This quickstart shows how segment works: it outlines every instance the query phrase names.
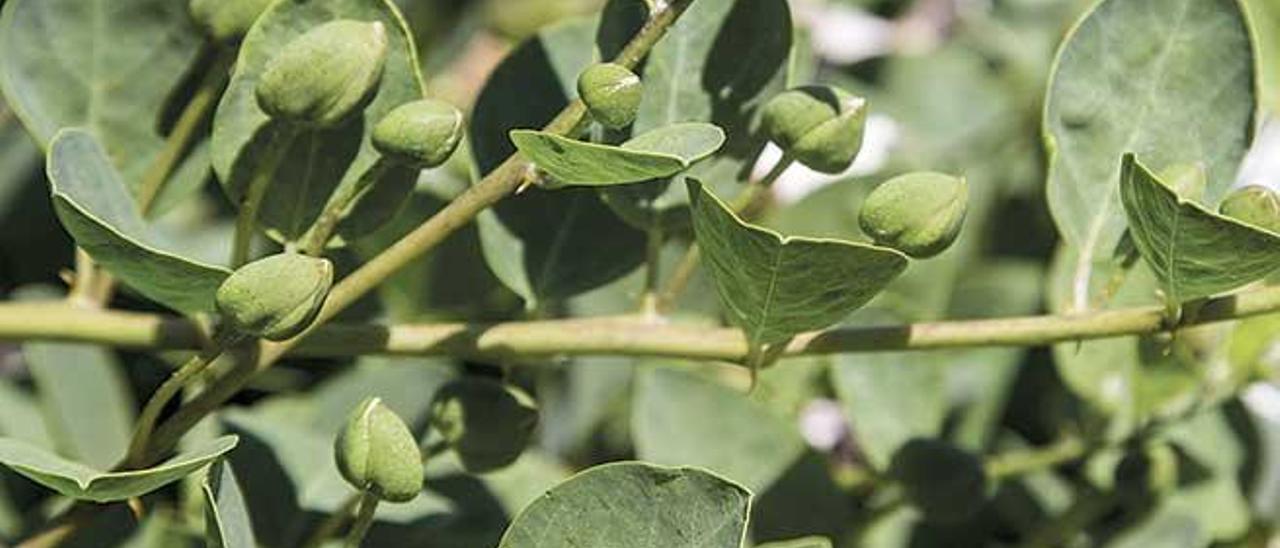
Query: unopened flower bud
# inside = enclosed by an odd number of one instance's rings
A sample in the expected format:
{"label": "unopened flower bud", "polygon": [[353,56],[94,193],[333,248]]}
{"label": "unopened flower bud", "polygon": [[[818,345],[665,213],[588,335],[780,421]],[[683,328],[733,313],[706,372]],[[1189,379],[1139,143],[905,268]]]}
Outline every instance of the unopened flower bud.
{"label": "unopened flower bud", "polygon": [[336,463],[342,476],[359,491],[371,493],[382,500],[390,502],[408,502],[417,497],[423,487],[424,467],[417,441],[403,421],[377,398],[370,398],[363,401],[352,413],[336,438],[334,447]]}
{"label": "unopened flower bud", "polygon": [[273,119],[312,128],[334,127],[364,109],[375,95],[382,75],[388,47],[386,31],[381,21],[369,23],[350,20],[336,20],[316,27],[290,42],[268,63],[257,85],[256,93],[259,106]]}
{"label": "unopened flower bud", "polygon": [[844,172],[850,167],[861,149],[867,116],[867,100],[831,86],[806,86],[782,92],[767,103],[763,111],[763,127],[766,135],[786,153],[802,164],[816,171],[833,174]]}
{"label": "unopened flower bud", "polygon": [[1251,185],[1235,190],[1222,202],[1219,209],[1220,213],[1238,220],[1275,233],[1280,234],[1280,199],[1275,192],[1266,187],[1255,185]]}
{"label": "unopened flower bud", "polygon": [[289,339],[301,333],[313,322],[327,296],[333,280],[333,266],[327,259],[311,257],[294,253],[283,253],[250,263],[237,270],[222,283],[215,296],[217,310],[230,327],[239,332],[275,341]]}
{"label": "unopened flower bud", "polygon": [[967,212],[968,188],[965,179],[939,173],[921,172],[900,176],[883,183],[868,196],[862,206],[859,221],[863,231],[879,245],[893,248],[919,259],[932,257],[947,249],[957,238]]}
{"label": "unopened flower bud", "polygon": [[396,163],[425,169],[442,165],[456,150],[463,135],[463,115],[457,108],[445,102],[424,99],[405,104],[393,110],[380,120],[373,129],[372,142],[375,148],[388,159]]}
{"label": "unopened flower bud", "polygon": [[233,43],[244,37],[258,18],[272,2],[272,0],[191,0],[189,7],[190,13],[197,24],[213,41],[221,43]]}
{"label": "unopened flower bud", "polygon": [[600,63],[587,68],[580,76],[578,82],[579,95],[587,106],[593,118],[605,127],[616,129],[624,128],[634,122],[643,96],[643,88],[640,77],[624,66],[612,63]]}

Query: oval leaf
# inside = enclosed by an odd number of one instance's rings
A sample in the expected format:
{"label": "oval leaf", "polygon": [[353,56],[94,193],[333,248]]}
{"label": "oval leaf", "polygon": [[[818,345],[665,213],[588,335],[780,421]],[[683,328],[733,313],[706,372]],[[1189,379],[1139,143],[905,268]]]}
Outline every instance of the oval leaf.
{"label": "oval leaf", "polygon": [[1125,154],[1123,161],[1120,189],[1124,207],[1136,247],[1154,272],[1170,302],[1178,303],[1227,291],[1261,279],[1280,268],[1280,236],[1213,212],[1193,201],[1182,198],[1135,159],[1133,154]]}
{"label": "oval leaf", "polygon": [[[166,136],[159,130],[172,94],[183,84],[204,40],[191,21],[186,2],[167,0],[13,0],[6,3],[0,23],[0,84],[10,105],[39,144],[47,149],[60,128],[85,127],[101,140],[113,165],[120,170],[130,195],[138,190],[144,173],[164,146]],[[208,159],[193,154],[183,165],[180,181],[166,186],[159,202],[170,203],[194,189],[207,175]]]}
{"label": "oval leaf", "polygon": [[254,548],[258,545],[254,535],[248,508],[230,464],[225,461],[218,461],[210,467],[201,489],[205,500],[206,540],[208,548]]}
{"label": "oval leaf", "polygon": [[79,246],[107,270],[144,296],[186,314],[213,311],[213,296],[222,282],[230,273],[227,269],[190,260],[157,244],[127,191],[123,182],[96,138],[85,130],[69,129],[59,133],[52,142],[47,167],[56,214]]}
{"label": "oval leaf", "polygon": [[767,345],[785,341],[800,333],[828,327],[840,321],[879,293],[907,267],[907,256],[891,249],[840,240],[788,237],[744,222],[698,181],[690,180],[688,184],[696,236],[727,312],[754,345]]}
{"label": "oval leaf", "polygon": [[[255,172],[275,132],[269,118],[258,106],[254,88],[268,61],[294,38],[323,23],[338,19],[382,22],[387,30],[388,54],[377,96],[363,113],[339,127],[326,131],[306,132],[294,140],[265,198],[259,220],[275,238],[293,242],[304,235],[333,196],[359,183],[380,157],[368,137],[377,121],[396,107],[425,96],[415,46],[398,10],[386,0],[315,0],[306,2],[275,2],[261,17],[244,40],[229,87],[218,108],[213,125],[212,163],[227,194],[238,200]],[[417,181],[415,170],[393,168],[361,199],[339,228],[340,239],[347,241],[370,232],[391,218]]]}
{"label": "oval leaf", "polygon": [[69,498],[102,503],[118,501],[140,496],[161,488],[188,475],[233,449],[239,443],[236,436],[224,436],[149,469],[120,472],[102,472],[75,461],[70,461],[44,449],[14,439],[0,438],[0,462],[22,475]]}
{"label": "oval leaf", "polygon": [[745,539],[750,493],[744,488],[710,473],[695,468],[670,468],[632,462],[598,466],[576,475],[552,489],[521,511],[503,537],[498,548],[520,548],[534,546],[607,546],[611,548],[740,548]]}
{"label": "oval leaf", "polygon": [[1232,0],[1105,0],[1082,19],[1059,52],[1046,101],[1044,131],[1051,161],[1047,192],[1054,219],[1067,242],[1081,249],[1072,268],[1072,310],[1081,311],[1090,308],[1090,291],[1097,261],[1110,260],[1126,227],[1117,187],[1119,172],[1118,157],[1135,151],[1158,170],[1175,165],[1200,163],[1205,166],[1209,183],[1205,199],[1215,203],[1228,187],[1253,135],[1255,108],[1255,58],[1248,25],[1239,3]]}
{"label": "oval leaf", "polygon": [[712,154],[722,146],[725,140],[725,133],[714,125],[701,123],[687,123],[668,126],[637,137],[618,146],[614,146],[580,141],[541,131],[517,130],[511,132],[511,139],[519,151],[549,174],[559,183],[572,186],[604,186],[633,183],[673,176]]}

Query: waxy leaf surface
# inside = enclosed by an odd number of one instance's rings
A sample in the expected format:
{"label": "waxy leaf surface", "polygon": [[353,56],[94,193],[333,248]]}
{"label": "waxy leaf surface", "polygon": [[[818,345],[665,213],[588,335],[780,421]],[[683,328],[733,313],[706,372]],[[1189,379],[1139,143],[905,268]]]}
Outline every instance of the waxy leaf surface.
{"label": "waxy leaf surface", "polygon": [[572,186],[604,186],[633,183],[673,176],[714,153],[725,141],[725,133],[714,125],[701,123],[683,123],[664,127],[639,136],[618,146],[606,145],[580,141],[541,131],[517,130],[511,133],[512,142],[524,155],[549,174],[559,183]]}

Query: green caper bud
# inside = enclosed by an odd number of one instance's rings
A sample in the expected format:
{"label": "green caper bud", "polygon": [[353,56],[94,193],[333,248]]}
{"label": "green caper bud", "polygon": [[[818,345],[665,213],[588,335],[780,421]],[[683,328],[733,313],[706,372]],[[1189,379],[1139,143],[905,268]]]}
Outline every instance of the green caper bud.
{"label": "green caper bud", "polygon": [[464,467],[474,473],[484,473],[505,467],[516,461],[529,442],[538,421],[537,407],[533,400],[522,391],[496,382],[480,379],[464,379],[449,383],[440,389],[433,401],[431,409],[431,423],[458,456]]}
{"label": "green caper bud", "polygon": [[258,18],[272,2],[272,0],[191,0],[189,10],[198,26],[214,41],[220,43],[233,43],[244,37]]}
{"label": "green caper bud", "polygon": [[890,180],[877,187],[863,203],[859,218],[860,226],[877,244],[893,248],[919,259],[932,257],[947,249],[957,238],[967,212],[968,190],[966,181],[962,178],[939,173],[921,172],[903,175]]}
{"label": "green caper bud", "polygon": [[1233,191],[1221,204],[1219,209],[1220,213],[1238,220],[1275,233],[1280,233],[1280,199],[1275,192],[1264,186],[1250,185]]}
{"label": "green caper bud", "polygon": [[942,441],[921,439],[908,442],[893,456],[890,466],[890,476],[900,484],[908,500],[922,512],[927,520],[942,523],[954,523],[966,520],[977,512],[986,496],[987,476],[982,460],[973,455]]}
{"label": "green caper bud", "polygon": [[440,101],[425,99],[402,105],[393,110],[375,125],[372,135],[372,143],[379,152],[389,159],[397,163],[424,169],[438,166],[443,163],[454,153],[462,138],[463,117],[461,112],[450,104]]}
{"label": "green caper bud", "polygon": [[238,332],[275,341],[289,339],[301,333],[313,322],[327,296],[333,280],[333,266],[328,260],[294,253],[282,253],[253,262],[238,269],[222,283],[215,295],[216,308],[228,325]]}
{"label": "green caper bud", "polygon": [[423,487],[424,467],[416,439],[398,415],[388,408],[377,398],[367,398],[354,410],[335,440],[334,449],[337,466],[343,478],[359,491],[371,493],[380,499],[391,502],[407,502],[415,499]]}
{"label": "green caper bud", "polygon": [[1114,471],[1114,481],[1117,493],[1127,502],[1135,505],[1158,498],[1173,491],[1178,484],[1178,455],[1169,443],[1159,442],[1148,442],[1142,444],[1138,444],[1125,453]]}
{"label": "green caper bud", "polygon": [[625,128],[635,121],[643,94],[643,87],[639,76],[624,66],[612,63],[598,63],[581,72],[578,82],[578,92],[594,119],[604,126],[613,129]]}
{"label": "green caper bud", "polygon": [[388,47],[386,31],[381,21],[369,23],[350,20],[336,20],[318,26],[290,42],[268,63],[257,85],[256,94],[259,105],[272,119],[311,128],[334,127],[365,108],[375,95],[382,75]]}
{"label": "green caper bud", "polygon": [[765,134],[786,153],[800,163],[816,171],[832,174],[841,173],[850,167],[861,149],[867,116],[867,101],[833,86],[805,86],[783,92],[770,100],[763,109],[762,121]]}

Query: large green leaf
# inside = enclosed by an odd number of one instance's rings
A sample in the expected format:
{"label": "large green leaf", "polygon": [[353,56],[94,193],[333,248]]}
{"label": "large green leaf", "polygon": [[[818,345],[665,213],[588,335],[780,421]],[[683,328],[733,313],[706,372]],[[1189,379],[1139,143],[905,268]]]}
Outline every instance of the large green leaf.
{"label": "large green leaf", "polygon": [[[302,237],[339,189],[355,186],[380,157],[369,140],[373,125],[396,106],[422,98],[424,91],[413,39],[396,7],[386,0],[313,0],[306,2],[275,2],[260,18],[244,40],[229,87],[218,108],[213,127],[212,163],[227,193],[235,199],[241,196],[255,173],[276,131],[256,101],[255,86],[268,61],[294,38],[323,23],[337,19],[383,22],[387,30],[388,54],[378,93],[363,114],[331,130],[306,132],[294,140],[265,198],[259,220],[274,236],[289,242]],[[339,236],[346,241],[363,235],[390,219],[415,184],[417,171],[394,167],[364,196],[339,227]]]}
{"label": "large green leaf", "polygon": [[[169,0],[13,0],[6,3],[0,22],[0,86],[11,106],[42,147],[47,148],[59,129],[76,126],[85,127],[102,141],[112,164],[120,170],[130,193],[137,193],[143,174],[164,146],[163,123],[168,103],[187,76],[203,40],[187,12],[186,3]],[[170,185],[159,200],[167,202],[194,189],[191,184]],[[201,181],[208,164],[204,158],[202,168],[183,168],[191,173],[183,177],[189,184],[193,176]],[[203,159],[193,155],[185,164],[198,167]]]}
{"label": "large green leaf", "polygon": [[916,353],[851,354],[838,356],[831,367],[831,381],[850,421],[858,446],[872,466],[878,470],[887,470],[894,456],[903,445],[914,439],[935,437],[941,434],[948,408],[946,397],[946,360],[954,359],[955,353]]}
{"label": "large green leaf", "polygon": [[50,447],[62,454],[96,468],[108,468],[124,456],[134,429],[134,411],[136,403],[123,368],[111,351],[99,346],[56,343],[30,343],[23,346],[23,351],[39,395],[45,423],[54,442]]}
{"label": "large green leaf", "polygon": [[97,502],[112,502],[140,496],[158,489],[180,479],[206,465],[235,448],[238,442],[236,436],[224,436],[191,451],[186,452],[152,468],[121,472],[103,472],[78,462],[67,460],[46,450],[14,439],[0,438],[0,462],[31,480],[73,499]]}
{"label": "large green leaf", "polygon": [[779,343],[803,332],[827,327],[840,321],[879,293],[907,267],[908,259],[899,252],[881,247],[838,240],[790,237],[743,222],[718,198],[696,181],[690,179],[688,186],[693,212],[695,233],[726,309],[733,321],[744,329],[749,340],[758,345]]}
{"label": "large green leaf", "polygon": [[230,464],[224,461],[218,461],[211,466],[202,487],[206,505],[205,515],[207,548],[254,548],[258,546],[253,532],[247,506]]}
{"label": "large green leaf", "polygon": [[[521,296],[529,307],[540,306],[543,301],[562,299],[606,284],[637,268],[644,260],[646,236],[622,221],[600,201],[596,189],[563,189],[552,191],[535,188],[505,199],[477,218],[485,259],[500,281]],[[511,130],[544,126],[572,98],[579,72],[592,62],[597,26],[593,20],[575,20],[548,29],[518,47],[497,67],[477,99],[468,136],[479,173],[489,173],[516,150],[508,135]]]}
{"label": "large green leaf", "polygon": [[689,168],[692,164],[713,154],[724,143],[725,133],[715,125],[700,123],[681,123],[660,128],[634,138],[618,146],[599,144],[575,140],[542,131],[518,130],[511,132],[511,139],[521,153],[554,178],[557,183],[573,186],[605,186],[639,182],[673,176]]}
{"label": "large green leaf", "polygon": [[[637,376],[631,424],[637,457],[658,464],[699,466],[738,482],[756,494],[751,520],[752,536],[757,542],[817,533],[840,536],[852,516],[846,499],[832,478],[824,458],[810,448],[792,423],[727,387],[687,371],[664,367],[650,369]],[[814,365],[801,362],[778,366],[800,368]]]}
{"label": "large green leaf", "polygon": [[1280,236],[1270,232],[1213,212],[1198,203],[1182,197],[1153,174],[1131,154],[1125,154],[1120,183],[1121,197],[1136,246],[1161,283],[1167,300],[1174,304],[1224,292],[1263,278],[1280,267]]}
{"label": "large green leaf", "polygon": [[520,548],[532,546],[607,546],[613,548],[740,548],[745,538],[750,492],[744,488],[710,473],[695,468],[670,468],[631,462],[598,466],[575,476],[555,487],[522,511],[505,534],[498,548]]}
{"label": "large green leaf", "polygon": [[63,225],[81,247],[107,270],[144,296],[184,313],[193,314],[213,310],[213,294],[229,274],[227,269],[190,260],[158,243],[127,193],[123,182],[93,135],[83,130],[69,129],[59,133],[52,142],[47,167],[56,212]]}
{"label": "large green leaf", "polygon": [[1098,4],[1075,28],[1060,51],[1050,85],[1044,117],[1044,131],[1051,158],[1047,194],[1054,218],[1067,243],[1080,249],[1072,269],[1071,310],[1086,310],[1090,305],[1090,279],[1096,275],[1095,263],[1111,258],[1126,226],[1117,185],[1122,154],[1134,151],[1158,171],[1174,165],[1202,164],[1208,176],[1207,202],[1215,203],[1229,186],[1253,134],[1255,108],[1255,61],[1248,25],[1237,0],[1107,0]]}

